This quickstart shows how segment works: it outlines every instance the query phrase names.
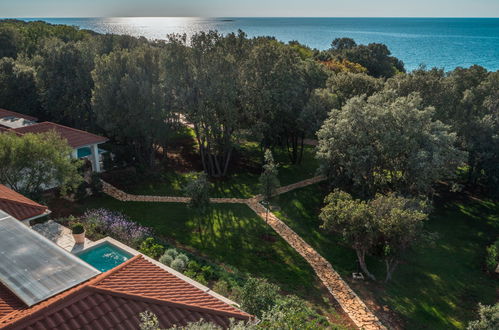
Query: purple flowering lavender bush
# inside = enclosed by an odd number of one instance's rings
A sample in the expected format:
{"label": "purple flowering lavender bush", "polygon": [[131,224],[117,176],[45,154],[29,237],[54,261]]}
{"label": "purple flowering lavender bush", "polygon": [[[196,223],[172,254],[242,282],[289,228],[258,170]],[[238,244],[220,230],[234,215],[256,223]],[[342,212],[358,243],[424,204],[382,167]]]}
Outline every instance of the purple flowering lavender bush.
{"label": "purple flowering lavender bush", "polygon": [[87,230],[88,236],[95,239],[101,238],[105,236],[109,236],[127,245],[137,248],[144,239],[152,235],[152,231],[150,228],[142,226],[130,220],[125,215],[102,208],[98,209],[87,210],[80,219],[80,222],[82,222]]}

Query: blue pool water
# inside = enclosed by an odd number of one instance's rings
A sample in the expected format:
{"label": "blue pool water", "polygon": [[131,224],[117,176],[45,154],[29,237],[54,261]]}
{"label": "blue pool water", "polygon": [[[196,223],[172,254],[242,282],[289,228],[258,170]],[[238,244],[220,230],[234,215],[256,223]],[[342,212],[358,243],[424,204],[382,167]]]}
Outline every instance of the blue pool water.
{"label": "blue pool water", "polygon": [[499,70],[499,18],[220,18],[142,17],[108,18],[24,18],[28,21],[42,20],[55,24],[73,25],[103,33],[128,34],[136,36],[144,36],[151,39],[165,39],[167,34],[176,33],[184,33],[190,35],[198,31],[218,30],[223,33],[234,32],[241,29],[251,36],[273,36],[282,41],[296,40],[313,48],[324,49],[329,48],[332,40],[339,37],[350,37],[362,44],[374,42],[387,44],[393,54],[405,63],[406,69],[413,70],[421,64],[451,70],[459,66],[467,67],[474,64],[478,64],[490,70]]}
{"label": "blue pool water", "polygon": [[100,271],[104,272],[114,268],[132,257],[131,254],[111,244],[107,243],[104,243],[78,254],[78,257]]}

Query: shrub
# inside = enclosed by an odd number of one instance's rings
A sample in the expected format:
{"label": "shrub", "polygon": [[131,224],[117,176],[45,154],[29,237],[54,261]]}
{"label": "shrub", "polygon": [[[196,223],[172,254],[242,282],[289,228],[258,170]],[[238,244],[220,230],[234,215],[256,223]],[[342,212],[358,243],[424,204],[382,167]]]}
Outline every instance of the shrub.
{"label": "shrub", "polygon": [[201,267],[201,271],[206,279],[209,280],[209,281],[218,279],[218,277],[216,273],[210,265],[206,265]]}
{"label": "shrub", "polygon": [[189,261],[189,257],[188,259],[187,255],[183,254],[184,253],[179,253],[175,259],[178,259],[183,261],[185,265],[187,265]]}
{"label": "shrub", "polygon": [[104,209],[95,209],[86,211],[82,217],[79,220],[87,226],[92,228],[92,232],[99,234],[110,236],[130,246],[137,247],[146,237],[151,236],[152,232],[151,229],[140,225],[130,220],[124,215],[118,212],[114,212]]}
{"label": "shrub", "polygon": [[188,270],[194,273],[200,272],[201,271],[201,267],[198,262],[192,260],[188,262]]}
{"label": "shrub", "polygon": [[487,268],[489,271],[494,272],[496,268],[499,263],[499,240],[498,240],[493,244],[491,245],[486,248],[486,264]]}
{"label": "shrub", "polygon": [[278,286],[270,283],[265,279],[253,278],[249,278],[248,280],[242,288],[239,298],[243,310],[260,318],[263,314],[265,312],[271,309],[275,305],[278,296],[279,288]]}
{"label": "shrub", "polygon": [[87,189],[88,187],[89,189],[89,185],[87,182],[83,181],[81,184],[80,183],[76,189],[74,189],[74,198],[77,200],[81,200],[87,197],[88,196]]}
{"label": "shrub", "polygon": [[176,270],[176,271],[181,272],[185,271],[186,265],[184,261],[180,259],[176,259],[171,262],[171,267]]}
{"label": "shrub", "polygon": [[100,174],[98,173],[93,172],[91,176],[89,185],[93,194],[97,194],[101,192],[103,187],[100,177]]}
{"label": "shrub", "polygon": [[166,254],[170,255],[172,259],[175,259],[178,255],[179,254],[177,250],[173,248],[169,248],[171,249],[167,249],[165,253]]}
{"label": "shrub", "polygon": [[160,245],[155,242],[154,238],[150,237],[149,237],[143,241],[140,245],[139,251],[144,254],[154,259],[158,259],[164,252],[164,246]]}
{"label": "shrub", "polygon": [[269,310],[263,313],[259,327],[266,329],[302,329],[306,330],[325,329],[327,328],[328,322],[326,318],[320,315],[307,305],[305,301],[295,296],[289,295],[290,296],[279,297],[275,305]]}
{"label": "shrub", "polygon": [[467,329],[470,330],[480,330],[499,329],[499,303],[494,304],[496,305],[490,306],[479,304],[479,319],[474,321],[470,322]]}
{"label": "shrub", "polygon": [[208,282],[203,275],[204,274],[199,274],[194,277],[194,280],[206,286],[208,285]]}
{"label": "shrub", "polygon": [[214,291],[223,296],[227,297],[231,295],[231,291],[228,282],[222,279],[222,280],[217,281],[213,286],[213,291]]}
{"label": "shrub", "polygon": [[165,252],[159,259],[160,262],[165,265],[170,266],[173,260],[173,259],[170,255]]}
{"label": "shrub", "polygon": [[82,224],[80,223],[74,223],[71,227],[73,235],[74,234],[80,234],[84,233],[85,230]]}

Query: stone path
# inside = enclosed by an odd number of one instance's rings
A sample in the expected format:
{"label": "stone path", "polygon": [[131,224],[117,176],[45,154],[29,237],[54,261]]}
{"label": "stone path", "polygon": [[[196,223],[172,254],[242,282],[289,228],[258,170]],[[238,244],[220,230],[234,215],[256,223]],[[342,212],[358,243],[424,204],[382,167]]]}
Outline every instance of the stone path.
{"label": "stone path", "polygon": [[270,211],[267,218],[266,208],[255,200],[246,204],[263,219],[285,240],[310,264],[319,278],[342,308],[359,328],[368,330],[373,329],[386,329],[379,320],[353,291],[348,285],[332,267],[330,263],[318,253],[297,234]]}
{"label": "stone path", "polygon": [[[260,194],[248,199],[234,198],[210,198],[211,203],[221,203],[246,204],[259,216],[264,220],[289,244],[309,263],[321,281],[345,312],[360,329],[371,330],[386,329],[380,321],[369,309],[334,269],[330,263],[317,252],[297,234],[275,215],[271,212],[267,212],[266,208],[260,203],[263,200]],[[186,203],[190,201],[188,197],[158,196],[137,195],[129,194],[120,190],[106,182],[102,180],[103,186],[103,191],[107,194],[121,201],[164,202]],[[326,178],[321,175],[286,186],[282,187],[276,190],[278,195],[323,181]]]}

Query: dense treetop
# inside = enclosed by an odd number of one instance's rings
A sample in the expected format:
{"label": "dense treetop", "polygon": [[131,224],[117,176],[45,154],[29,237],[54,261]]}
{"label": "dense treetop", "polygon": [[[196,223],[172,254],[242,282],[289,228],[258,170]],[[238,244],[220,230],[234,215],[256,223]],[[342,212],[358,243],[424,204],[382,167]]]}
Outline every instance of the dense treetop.
{"label": "dense treetop", "polygon": [[[169,139],[179,127],[181,117],[193,124],[201,162],[206,173],[213,177],[226,176],[232,167],[234,153],[241,140],[250,139],[260,142],[262,153],[266,149],[283,148],[288,151],[290,163],[300,163],[304,138],[315,138],[320,128],[321,144],[319,155],[324,167],[363,177],[339,176],[343,180],[372,182],[362,188],[373,193],[372,185],[397,185],[409,191],[428,190],[435,180],[452,176],[458,167],[464,184],[477,185],[493,191],[499,186],[499,171],[497,167],[499,144],[499,72],[489,72],[482,67],[458,68],[450,72],[423,68],[405,74],[403,63],[391,55],[387,47],[381,44],[360,45],[348,37],[334,40],[329,51],[314,50],[295,41],[285,44],[271,37],[248,38],[243,32],[222,35],[214,31],[195,34],[189,39],[184,35],[170,35],[165,41],[116,35],[103,35],[73,27],[15,20],[1,20],[0,28],[0,107],[107,135],[116,147],[127,151],[117,153],[121,161],[152,167],[167,154]],[[362,147],[372,150],[361,158],[347,152],[367,138],[376,139],[380,144]],[[341,151],[335,144],[341,142]]]}

